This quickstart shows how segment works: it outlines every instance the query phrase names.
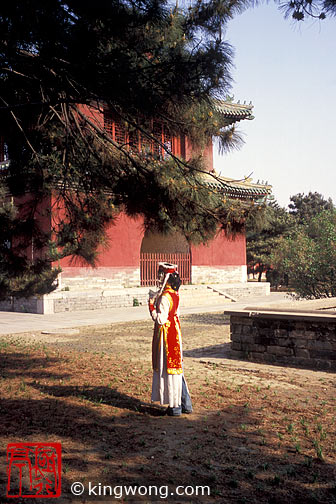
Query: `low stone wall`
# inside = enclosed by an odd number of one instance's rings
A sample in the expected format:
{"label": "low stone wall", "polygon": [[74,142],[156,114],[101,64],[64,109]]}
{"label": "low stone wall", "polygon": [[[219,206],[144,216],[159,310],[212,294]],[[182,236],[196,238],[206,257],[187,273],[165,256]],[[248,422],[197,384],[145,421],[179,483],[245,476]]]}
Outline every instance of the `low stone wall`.
{"label": "low stone wall", "polygon": [[105,309],[123,307],[138,306],[147,302],[148,294],[148,288],[144,291],[140,289],[135,292],[131,292],[119,293],[100,292],[90,293],[80,292],[76,293],[62,292],[57,292],[42,296],[38,298],[34,297],[27,299],[16,299],[0,302],[0,311],[6,311],[41,314],[47,314],[88,310]]}
{"label": "low stone wall", "polygon": [[63,287],[64,286],[68,285],[70,280],[78,285],[85,284],[89,284],[93,281],[96,285],[98,279],[100,279],[102,284],[106,280],[107,285],[117,287],[123,288],[136,287],[140,285],[140,268],[128,267],[126,266],[122,268],[114,267],[98,267],[94,268],[90,267],[64,267],[60,276]]}
{"label": "low stone wall", "polygon": [[41,310],[41,298],[34,297],[28,298],[22,298],[18,299],[12,298],[6,301],[0,301],[0,311],[9,311],[25,313],[43,313]]}
{"label": "low stone wall", "polygon": [[115,294],[107,292],[101,293],[91,293],[72,295],[66,295],[66,293],[62,293],[53,299],[53,309],[50,307],[50,313],[57,313],[71,311],[69,312],[88,310],[105,309],[123,307],[137,306],[141,304],[145,304],[148,297],[148,288],[145,293],[141,291],[133,293],[115,293]]}
{"label": "low stone wall", "polygon": [[232,352],[234,357],[247,359],[260,362],[285,364],[312,368],[336,370],[336,312],[314,312],[262,311],[253,311],[247,310],[226,312],[230,317]]}

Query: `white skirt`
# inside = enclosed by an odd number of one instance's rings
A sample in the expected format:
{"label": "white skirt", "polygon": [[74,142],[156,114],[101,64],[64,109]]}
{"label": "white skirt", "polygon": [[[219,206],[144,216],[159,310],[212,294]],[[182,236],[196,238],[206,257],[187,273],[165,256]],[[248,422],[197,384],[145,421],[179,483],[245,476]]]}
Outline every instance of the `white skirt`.
{"label": "white skirt", "polygon": [[167,404],[173,408],[181,406],[182,388],[182,378],[183,374],[167,374],[167,364],[166,349],[163,340],[163,336],[161,336],[160,345],[159,371],[153,371],[152,390],[151,401],[160,401],[160,404]]}

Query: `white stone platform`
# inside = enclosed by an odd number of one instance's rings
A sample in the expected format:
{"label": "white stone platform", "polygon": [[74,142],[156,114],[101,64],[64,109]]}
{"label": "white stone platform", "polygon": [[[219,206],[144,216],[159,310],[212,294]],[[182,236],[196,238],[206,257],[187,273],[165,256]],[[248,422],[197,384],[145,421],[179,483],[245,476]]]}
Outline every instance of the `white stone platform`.
{"label": "white stone platform", "polygon": [[[0,303],[0,311],[24,312],[28,313],[47,314],[88,310],[109,309],[113,308],[141,306],[147,304],[149,287],[117,288],[110,285],[108,281],[100,278],[96,279],[66,279],[60,288],[50,294],[39,297],[35,297],[28,299],[19,299]],[[268,295],[271,291],[268,283],[245,282],[247,283],[199,285],[185,285],[180,288],[181,307],[221,305],[225,306],[245,297],[258,297]]]}

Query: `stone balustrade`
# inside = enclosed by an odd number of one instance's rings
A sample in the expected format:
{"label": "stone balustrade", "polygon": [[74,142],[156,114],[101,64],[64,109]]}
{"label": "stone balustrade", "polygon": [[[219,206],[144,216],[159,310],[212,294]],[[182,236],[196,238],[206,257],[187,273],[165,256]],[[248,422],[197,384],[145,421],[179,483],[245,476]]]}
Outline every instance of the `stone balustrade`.
{"label": "stone balustrade", "polygon": [[232,355],[237,358],[241,358],[261,362],[331,370],[336,370],[336,312],[334,308],[336,304],[336,300],[324,300],[327,309],[321,307],[316,309],[318,305],[323,305],[323,301],[313,302],[309,307],[309,301],[300,306],[300,312],[296,309],[250,308],[239,310],[226,311],[225,313],[230,315],[230,321],[232,348]]}

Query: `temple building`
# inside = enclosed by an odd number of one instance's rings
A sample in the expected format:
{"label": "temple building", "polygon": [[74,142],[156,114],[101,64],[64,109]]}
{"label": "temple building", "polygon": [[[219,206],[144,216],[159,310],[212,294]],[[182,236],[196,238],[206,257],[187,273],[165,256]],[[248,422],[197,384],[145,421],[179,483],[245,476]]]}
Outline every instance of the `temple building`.
{"label": "temple building", "polygon": [[[245,234],[241,232],[232,237],[226,235],[224,231],[219,231],[213,240],[205,245],[193,245],[180,233],[165,235],[151,231],[145,231],[143,217],[131,218],[121,212],[111,226],[107,229],[108,245],[100,250],[96,267],[92,267],[71,257],[64,257],[57,266],[61,266],[62,270],[59,280],[59,290],[71,280],[98,279],[104,280],[112,287],[134,287],[154,285],[157,274],[157,265],[160,260],[177,264],[184,284],[245,284],[247,280],[246,247]],[[160,140],[159,144],[144,138],[138,133],[132,137],[118,119],[107,110],[103,109],[96,113],[95,120],[116,143],[125,144],[139,151],[146,151],[164,160],[168,150],[176,156],[186,160],[192,157],[194,149],[188,138],[182,136],[178,137],[170,137],[160,123],[153,121],[152,128],[156,138]],[[227,199],[238,199],[257,203],[266,199],[271,190],[270,186],[253,183],[249,180],[237,181],[215,174],[213,163],[213,145],[211,139],[208,145],[201,152],[207,172],[204,176],[207,185],[221,192]],[[228,126],[243,120],[253,120],[253,106],[225,101],[215,101],[214,107],[221,117],[222,125]],[[44,231],[51,230],[55,201],[53,193],[45,200],[40,210],[40,216]],[[0,171],[5,172],[10,163],[4,139],[0,137]],[[34,243],[27,250],[28,259],[34,259]],[[45,313],[49,310],[37,308],[37,312]],[[25,200],[24,196],[19,202],[22,206]]]}
{"label": "temple building", "polygon": [[[233,239],[221,232],[207,245],[191,245],[182,234],[164,235],[144,230],[142,218],[131,218],[121,213],[108,231],[109,248],[101,250],[97,266],[93,268],[77,263],[73,264],[72,257],[63,259],[61,263],[63,280],[72,277],[96,277],[107,278],[116,285],[131,287],[153,285],[157,272],[157,263],[161,261],[177,263],[184,284],[243,282],[247,282],[246,249],[245,234],[241,233]],[[208,173],[207,183],[228,198],[258,201],[265,199],[270,191],[270,187],[245,181],[238,182],[225,177],[211,176],[214,172],[213,159],[213,145],[211,140],[202,153]],[[146,141],[138,136],[134,138],[127,137],[127,132],[113,115],[105,111],[102,118],[105,130],[120,144],[128,144],[137,149],[157,150],[156,155],[164,156],[165,152],[159,145]],[[231,102],[215,101],[215,109],[221,114],[222,124],[229,126],[239,121],[253,119],[253,106]],[[174,155],[187,159],[191,157],[193,148],[191,142],[186,137],[169,138],[159,123],[153,123],[153,129],[156,137],[160,139],[162,145],[167,145]]]}

